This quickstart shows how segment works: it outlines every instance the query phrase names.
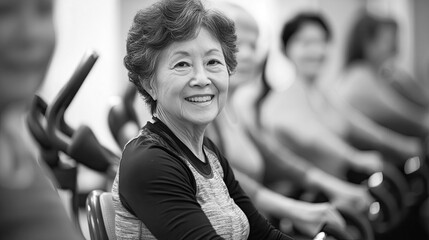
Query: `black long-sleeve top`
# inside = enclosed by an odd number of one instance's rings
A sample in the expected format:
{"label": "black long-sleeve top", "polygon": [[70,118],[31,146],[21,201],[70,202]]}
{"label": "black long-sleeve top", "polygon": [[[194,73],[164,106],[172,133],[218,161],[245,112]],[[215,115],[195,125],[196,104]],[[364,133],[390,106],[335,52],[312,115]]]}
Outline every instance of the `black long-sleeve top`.
{"label": "black long-sleeve top", "polygon": [[265,218],[260,215],[235,179],[234,175],[227,161],[210,140],[205,139],[203,148],[206,155],[206,161],[202,163],[161,121],[157,120],[153,124],[149,122],[141,131],[140,135],[128,143],[123,153],[118,174],[113,185],[113,195],[116,214],[116,232],[119,239],[268,239],[292,239],[272,227]]}

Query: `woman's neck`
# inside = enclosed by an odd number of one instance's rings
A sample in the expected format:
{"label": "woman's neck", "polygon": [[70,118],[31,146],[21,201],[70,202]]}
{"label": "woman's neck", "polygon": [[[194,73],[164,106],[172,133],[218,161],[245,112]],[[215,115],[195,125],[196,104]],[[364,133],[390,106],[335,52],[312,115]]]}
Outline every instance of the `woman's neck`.
{"label": "woman's neck", "polygon": [[[0,99],[0,120],[6,116],[10,114],[7,112],[11,112],[11,108],[12,109],[14,108],[10,101],[9,102],[7,101],[1,101]],[[18,105],[19,107],[19,104],[15,104]]]}
{"label": "woman's neck", "polygon": [[226,105],[232,105],[234,95],[235,95],[237,88],[236,86],[232,87],[229,87],[228,91],[228,95]]}
{"label": "woman's neck", "polygon": [[205,130],[207,126],[204,126],[186,123],[182,121],[174,119],[167,114],[163,110],[157,109],[156,117],[168,127],[175,135],[177,137],[191,150],[194,155],[202,161],[205,162],[205,157],[203,150],[203,142]]}
{"label": "woman's neck", "polygon": [[378,71],[381,66],[383,64],[378,61],[369,59],[367,60],[365,60],[357,61],[352,64],[351,63],[352,68],[356,66],[360,67],[364,67],[374,73],[378,72]]}
{"label": "woman's neck", "polygon": [[297,80],[304,83],[306,85],[304,86],[310,87],[314,87],[316,84],[316,80],[317,76],[313,75],[309,75],[299,74],[297,76]]}

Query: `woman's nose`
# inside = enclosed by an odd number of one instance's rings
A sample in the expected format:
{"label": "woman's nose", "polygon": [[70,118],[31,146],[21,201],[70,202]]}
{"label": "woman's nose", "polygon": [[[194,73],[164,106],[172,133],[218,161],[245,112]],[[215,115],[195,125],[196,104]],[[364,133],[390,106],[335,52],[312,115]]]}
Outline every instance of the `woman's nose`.
{"label": "woman's nose", "polygon": [[195,65],[193,71],[194,73],[190,82],[191,87],[192,86],[196,86],[203,87],[211,84],[211,80],[209,78],[203,65]]}

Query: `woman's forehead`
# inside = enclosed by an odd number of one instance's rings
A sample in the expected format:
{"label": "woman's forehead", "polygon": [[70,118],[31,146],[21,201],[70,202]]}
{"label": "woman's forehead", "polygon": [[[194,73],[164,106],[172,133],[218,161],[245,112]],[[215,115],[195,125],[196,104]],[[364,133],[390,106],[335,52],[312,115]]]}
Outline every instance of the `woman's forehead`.
{"label": "woman's forehead", "polygon": [[205,54],[218,53],[222,53],[221,45],[218,39],[206,29],[203,26],[198,32],[195,38],[190,39],[181,41],[175,41],[168,45],[164,51],[162,51],[166,56],[170,57],[177,54],[186,55],[190,55],[197,52]]}
{"label": "woman's forehead", "polygon": [[291,39],[292,40],[302,40],[307,39],[322,40],[326,42],[328,42],[327,35],[326,33],[320,25],[316,23],[311,22],[307,22],[302,25],[293,35]]}

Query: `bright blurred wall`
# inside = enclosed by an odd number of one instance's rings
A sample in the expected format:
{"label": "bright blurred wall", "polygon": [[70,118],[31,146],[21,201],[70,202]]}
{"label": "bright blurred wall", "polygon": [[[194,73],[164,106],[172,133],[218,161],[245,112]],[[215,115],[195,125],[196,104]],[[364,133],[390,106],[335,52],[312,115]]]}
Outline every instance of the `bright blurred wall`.
{"label": "bright blurred wall", "polygon": [[55,96],[70,77],[80,61],[86,50],[95,50],[100,56],[69,108],[66,115],[66,121],[75,127],[81,124],[87,124],[93,129],[100,141],[110,146],[115,147],[107,127],[107,110],[110,96],[118,94],[122,88],[121,83],[126,78],[121,73],[120,45],[118,34],[120,28],[119,21],[119,1],[113,0],[63,0],[56,1],[55,12],[55,18],[57,33],[57,47],[46,82],[39,93],[50,103]]}
{"label": "bright blurred wall", "polygon": [[[120,43],[119,38],[119,1],[115,0],[61,0],[55,2],[55,19],[57,34],[57,47],[44,85],[40,91],[40,95],[50,104],[56,95],[68,80],[79,63],[85,52],[89,50],[95,50],[100,56],[92,70],[69,107],[65,117],[66,121],[75,128],[83,124],[90,126],[100,141],[106,146],[113,150],[119,151],[109,132],[107,124],[107,112],[111,96],[119,94],[123,87],[121,82],[125,81],[125,77],[121,75]],[[81,165],[80,167],[78,181],[79,192],[88,192],[94,189],[102,189],[105,185],[105,178]]]}

